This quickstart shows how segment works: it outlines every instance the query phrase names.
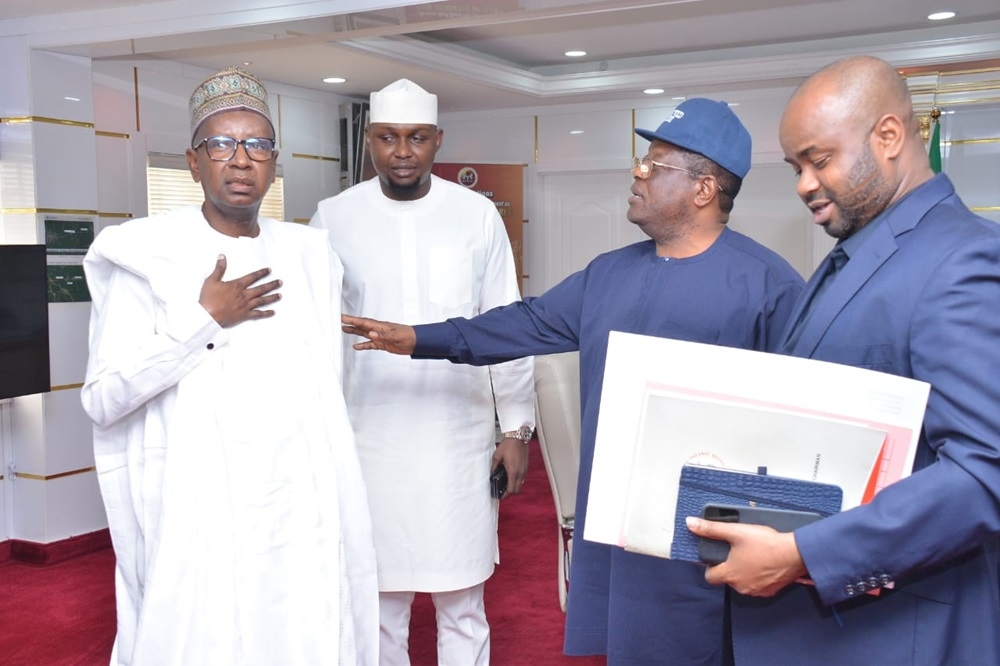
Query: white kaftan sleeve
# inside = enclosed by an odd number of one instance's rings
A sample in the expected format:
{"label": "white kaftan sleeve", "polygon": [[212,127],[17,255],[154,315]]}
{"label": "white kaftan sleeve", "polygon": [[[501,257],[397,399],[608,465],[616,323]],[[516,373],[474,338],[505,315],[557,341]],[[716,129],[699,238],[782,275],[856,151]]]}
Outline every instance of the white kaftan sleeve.
{"label": "white kaftan sleeve", "polygon": [[[533,357],[528,357],[489,366],[496,408],[501,430],[505,432],[515,430],[524,425],[534,428],[534,404]],[[513,254],[503,222],[498,212],[492,206],[492,219],[487,221],[485,232],[488,250],[481,292],[479,313],[520,300]]]}
{"label": "white kaftan sleeve", "polygon": [[100,235],[85,259],[84,266],[92,300],[87,373],[81,396],[85,411],[98,426],[107,427],[125,417],[165,390],[175,385],[213,351],[226,343],[228,335],[198,302],[198,294],[192,294],[190,302],[162,302],[152,292],[149,282],[138,273],[117,263],[105,255],[101,237],[118,230],[110,227]]}

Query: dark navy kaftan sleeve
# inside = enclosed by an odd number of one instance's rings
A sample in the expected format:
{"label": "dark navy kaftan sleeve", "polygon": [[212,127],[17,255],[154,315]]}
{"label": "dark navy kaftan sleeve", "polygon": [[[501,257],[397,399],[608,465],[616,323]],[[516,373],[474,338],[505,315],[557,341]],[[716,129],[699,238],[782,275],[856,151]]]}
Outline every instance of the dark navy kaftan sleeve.
{"label": "dark navy kaftan sleeve", "polygon": [[549,354],[577,350],[579,346],[579,331],[586,276],[582,271],[570,276],[541,296],[525,298],[523,301],[492,309],[471,319],[457,318],[438,323],[414,326],[417,340],[412,359],[447,359],[453,362],[474,365],[487,365],[529,356]]}

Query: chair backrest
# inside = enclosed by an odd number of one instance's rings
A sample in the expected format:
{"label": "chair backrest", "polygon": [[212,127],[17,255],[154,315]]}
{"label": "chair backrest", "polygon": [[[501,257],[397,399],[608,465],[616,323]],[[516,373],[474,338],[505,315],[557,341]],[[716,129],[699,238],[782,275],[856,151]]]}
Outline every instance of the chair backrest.
{"label": "chair backrest", "polygon": [[536,430],[557,510],[564,520],[574,518],[578,472],[579,468],[581,423],[580,404],[579,357],[578,351],[535,357]]}

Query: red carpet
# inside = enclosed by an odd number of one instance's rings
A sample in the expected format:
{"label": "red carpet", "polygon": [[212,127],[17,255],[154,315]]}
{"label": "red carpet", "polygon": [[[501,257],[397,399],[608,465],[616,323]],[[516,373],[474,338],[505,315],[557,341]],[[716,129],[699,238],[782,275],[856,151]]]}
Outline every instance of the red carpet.
{"label": "red carpet", "polygon": [[31,666],[107,666],[115,631],[114,588],[113,578],[114,556],[110,547],[56,564],[44,566],[12,561],[0,565],[0,662],[5,664]]}
{"label": "red carpet", "polygon": [[[493,666],[559,665],[592,666],[605,663],[604,658],[572,658],[562,655],[564,615],[559,608],[557,588],[557,519],[537,441],[531,443],[531,466],[522,494],[501,502],[500,529],[501,563],[486,586],[486,607],[491,626]],[[13,561],[0,564],[0,663],[30,666],[107,666],[115,629],[112,550],[105,549],[45,567]],[[428,595],[418,595],[413,609],[410,650],[412,666],[433,666],[436,662],[436,635],[433,606]]]}

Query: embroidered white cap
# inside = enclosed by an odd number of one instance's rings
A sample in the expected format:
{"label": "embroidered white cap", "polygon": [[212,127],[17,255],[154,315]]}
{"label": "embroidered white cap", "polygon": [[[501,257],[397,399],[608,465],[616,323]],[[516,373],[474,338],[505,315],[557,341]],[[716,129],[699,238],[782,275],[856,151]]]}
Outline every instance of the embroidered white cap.
{"label": "embroidered white cap", "polygon": [[372,92],[370,98],[370,123],[437,125],[437,96],[426,91],[408,79],[400,79],[377,92]]}

